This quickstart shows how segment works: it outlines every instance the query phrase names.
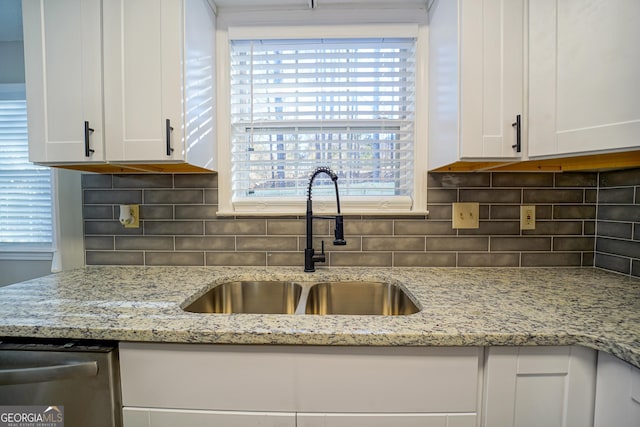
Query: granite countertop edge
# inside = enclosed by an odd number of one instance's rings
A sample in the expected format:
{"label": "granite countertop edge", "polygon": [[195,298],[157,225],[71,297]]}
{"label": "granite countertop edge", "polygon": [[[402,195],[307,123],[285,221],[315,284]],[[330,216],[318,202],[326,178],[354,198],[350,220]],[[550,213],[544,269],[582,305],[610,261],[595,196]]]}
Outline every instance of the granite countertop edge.
{"label": "granite countertop edge", "polygon": [[[80,268],[0,288],[0,337],[218,344],[243,344],[373,346],[484,346],[579,345],[607,352],[640,369],[640,283],[638,279],[593,268],[328,268],[311,274],[303,273],[300,268],[218,267],[134,267],[106,266]],[[183,306],[210,288],[226,281],[248,279],[305,281],[318,282],[332,280],[376,280],[396,283],[409,292],[421,311],[408,316],[329,316],[307,315],[201,314],[184,312]]]}

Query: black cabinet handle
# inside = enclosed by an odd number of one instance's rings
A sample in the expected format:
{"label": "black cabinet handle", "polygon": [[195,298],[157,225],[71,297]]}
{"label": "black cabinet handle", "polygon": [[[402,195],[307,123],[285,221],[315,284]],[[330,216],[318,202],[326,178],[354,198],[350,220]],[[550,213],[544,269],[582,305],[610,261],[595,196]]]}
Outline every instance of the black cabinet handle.
{"label": "black cabinet handle", "polygon": [[84,141],[85,153],[85,157],[90,157],[93,152],[94,154],[95,150],[91,149],[90,146],[90,134],[95,130],[89,127],[89,121],[85,121],[84,124]]}
{"label": "black cabinet handle", "polygon": [[171,156],[171,155],[174,150],[171,146],[171,132],[173,131],[173,127],[171,127],[170,120],[171,119],[166,119],[166,154],[167,156]]}
{"label": "black cabinet handle", "polygon": [[516,117],[516,122],[512,123],[512,127],[516,127],[516,144],[512,145],[512,149],[513,147],[519,154],[521,151],[521,116],[519,113]]}

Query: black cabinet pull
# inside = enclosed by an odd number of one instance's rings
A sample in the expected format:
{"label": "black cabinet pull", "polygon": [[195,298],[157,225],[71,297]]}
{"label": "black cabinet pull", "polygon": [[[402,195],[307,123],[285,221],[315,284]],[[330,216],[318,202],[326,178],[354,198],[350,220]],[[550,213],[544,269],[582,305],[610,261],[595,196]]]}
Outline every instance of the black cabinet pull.
{"label": "black cabinet pull", "polygon": [[521,116],[519,113],[516,117],[516,122],[512,123],[512,127],[516,127],[516,144],[512,145],[512,149],[513,147],[519,154],[521,151]]}
{"label": "black cabinet pull", "polygon": [[167,156],[171,156],[171,155],[174,150],[171,146],[171,132],[173,131],[173,127],[171,127],[170,120],[171,119],[166,119],[166,154]]}
{"label": "black cabinet pull", "polygon": [[90,157],[93,152],[94,154],[95,150],[91,149],[90,146],[90,134],[95,130],[89,127],[89,121],[85,121],[84,124],[84,141],[85,153],[85,157]]}

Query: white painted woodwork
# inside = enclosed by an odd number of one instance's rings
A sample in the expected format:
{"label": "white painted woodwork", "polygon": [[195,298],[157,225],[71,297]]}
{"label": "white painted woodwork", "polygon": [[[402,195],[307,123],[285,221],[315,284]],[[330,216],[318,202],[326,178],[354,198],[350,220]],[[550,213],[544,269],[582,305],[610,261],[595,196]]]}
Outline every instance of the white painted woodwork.
{"label": "white painted woodwork", "polygon": [[[23,13],[25,48],[25,66],[31,160],[43,164],[124,163],[150,164],[165,163],[188,164],[211,170],[217,168],[215,152],[215,16],[208,0],[61,0],[57,1],[23,0]],[[84,124],[87,120],[94,131],[90,135],[92,154],[86,158],[84,146]],[[173,129],[170,133],[172,152],[167,156],[166,119],[171,121]]]}
{"label": "white painted woodwork", "polygon": [[[522,156],[511,147],[516,143],[516,130],[512,125],[519,113],[525,122],[524,110],[524,2],[520,0],[466,0],[450,1],[436,0],[430,11],[430,55],[429,96],[430,100],[429,143],[429,169],[435,168],[461,160],[517,160]],[[526,143],[523,130],[523,148]]]}
{"label": "white painted woodwork", "polygon": [[596,358],[595,351],[581,347],[492,347],[488,349],[485,365],[485,377],[482,418],[484,426],[499,427],[587,427],[593,425],[593,413],[595,394]]}
{"label": "white painted woodwork", "polygon": [[364,413],[356,414],[340,414],[308,413],[301,413],[297,415],[297,427],[476,427],[476,414],[368,414]]}
{"label": "white painted woodwork", "polygon": [[124,408],[123,413],[123,427],[194,427],[213,426],[236,427],[296,427],[296,415],[292,413],[266,412],[241,412],[219,411],[202,411],[171,409],[150,409]]}
{"label": "white painted woodwork", "polygon": [[638,50],[637,43],[640,38],[640,2],[627,0],[538,0],[529,2],[529,157],[555,157],[568,154],[607,152],[640,148],[640,86],[637,79],[640,74],[640,56],[631,53]]}
{"label": "white painted woodwork", "polygon": [[[184,2],[177,0],[104,0],[103,9],[104,28],[105,108],[109,160],[116,162],[183,161],[206,168],[214,168],[214,86],[215,64],[214,51],[215,17],[206,0]],[[167,154],[166,122],[168,118],[173,129],[169,135],[172,152]]]}
{"label": "white painted woodwork", "polygon": [[[25,75],[28,110],[29,155],[32,162],[104,162],[104,141],[102,95],[102,74],[100,0],[64,0],[56,1],[34,0],[23,0],[22,6],[25,60]],[[90,146],[94,151],[89,157],[85,156],[84,121],[88,121],[94,131],[90,136]]]}
{"label": "white painted woodwork", "polygon": [[348,413],[427,413],[476,412],[480,348],[413,348],[234,346],[122,343],[120,349],[123,406],[127,407],[249,411]]}
{"label": "white painted woodwork", "polygon": [[123,405],[127,407],[148,407],[223,410],[289,411],[295,410],[293,355],[277,347],[251,346],[228,346],[140,344],[124,343],[120,345],[120,362]]}
{"label": "white painted woodwork", "polygon": [[315,412],[475,412],[477,403],[478,358],[480,350],[473,348],[376,348],[357,347],[349,348],[316,347],[312,349],[300,348],[295,357],[295,369],[297,410]]}
{"label": "white painted woodwork", "polygon": [[600,351],[598,355],[598,363],[594,427],[635,427],[640,426],[640,370],[625,362],[607,353]]}

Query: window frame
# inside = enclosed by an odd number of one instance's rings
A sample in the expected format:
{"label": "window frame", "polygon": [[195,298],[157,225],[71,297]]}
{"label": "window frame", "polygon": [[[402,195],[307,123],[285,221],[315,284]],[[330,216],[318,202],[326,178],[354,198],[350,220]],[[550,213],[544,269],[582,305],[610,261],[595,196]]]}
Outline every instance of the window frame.
{"label": "window frame", "polygon": [[[305,38],[349,38],[402,37],[416,37],[416,63],[415,92],[424,96],[416,96],[414,132],[414,186],[412,196],[395,196],[387,198],[359,196],[341,197],[341,207],[344,214],[405,215],[410,214],[424,215],[428,213],[426,208],[427,128],[427,91],[428,28],[426,24],[426,9],[375,10],[340,11],[340,17],[336,17],[337,10],[319,17],[312,11],[295,11],[284,17],[279,13],[266,11],[224,14],[220,14],[217,35],[217,49],[218,73],[217,77],[218,129],[218,216],[264,215],[268,216],[291,215],[303,215],[305,211],[305,201],[303,197],[282,198],[277,201],[263,199],[232,201],[230,93],[230,40],[245,39],[282,39]],[[335,212],[335,203],[332,197],[316,196],[314,200],[314,212]],[[372,23],[383,19],[386,24]],[[308,20],[310,25],[298,25]]]}

